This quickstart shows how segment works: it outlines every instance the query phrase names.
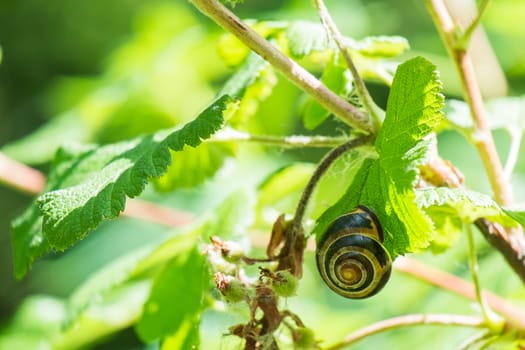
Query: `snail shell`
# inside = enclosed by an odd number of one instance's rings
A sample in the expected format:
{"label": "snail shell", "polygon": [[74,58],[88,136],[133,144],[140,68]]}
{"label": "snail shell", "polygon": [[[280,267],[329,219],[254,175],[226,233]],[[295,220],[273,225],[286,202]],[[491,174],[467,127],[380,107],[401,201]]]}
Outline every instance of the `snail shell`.
{"label": "snail shell", "polygon": [[361,205],[349,213],[341,216],[333,221],[321,238],[317,246],[316,255],[317,266],[323,279],[332,290],[344,297],[358,299],[366,298],[374,295],[382,289],[390,277],[392,263],[390,255],[383,245],[383,230],[375,214],[368,208]]}

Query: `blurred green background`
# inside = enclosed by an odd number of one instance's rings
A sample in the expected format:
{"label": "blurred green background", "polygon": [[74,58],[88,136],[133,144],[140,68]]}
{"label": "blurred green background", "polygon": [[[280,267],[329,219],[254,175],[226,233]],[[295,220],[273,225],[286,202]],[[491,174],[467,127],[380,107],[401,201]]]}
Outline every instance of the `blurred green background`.
{"label": "blurred green background", "polygon": [[[0,68],[0,147],[10,156],[45,171],[56,145],[67,140],[104,143],[111,142],[185,121],[206,105],[232,70],[221,61],[216,45],[221,33],[218,27],[201,15],[186,1],[123,0],[103,1],[57,0],[50,2],[34,0],[0,2],[0,45],[3,53]],[[64,298],[94,271],[121,254],[140,246],[154,235],[160,238],[165,232],[164,228],[132,219],[121,219],[105,224],[87,239],[66,253],[47,257],[36,263],[31,273],[22,281],[14,281],[9,225],[11,220],[21,213],[33,198],[8,188],[0,186],[0,326],[7,323],[23,299],[28,295],[44,293]],[[399,313],[456,311],[473,312],[468,302],[397,273],[382,295],[369,301],[359,302],[343,300],[318,286],[319,281],[311,265],[297,297],[289,301],[291,310],[300,310],[307,325],[334,339],[359,326]],[[458,97],[460,92],[453,66],[448,58],[422,1],[384,1],[332,0],[326,2],[344,34],[358,39],[370,35],[400,35],[407,38],[412,48],[408,55],[423,54],[439,65],[447,96]],[[520,0],[499,0],[491,3],[483,23],[507,81],[509,94],[519,96],[525,93],[525,14],[525,3]],[[259,124],[260,131],[277,134],[306,132],[298,119],[297,89],[281,79],[273,95],[260,106],[261,115],[272,115],[271,120]],[[178,190],[170,194],[159,195],[149,189],[144,196],[149,199],[198,213],[214,206],[235,187],[221,176],[196,190]],[[405,348],[418,346],[424,338],[439,336],[440,341],[428,348],[440,349],[449,344],[459,344],[470,331],[435,328],[412,330],[402,330],[375,337],[362,343],[362,348]],[[440,135],[440,152],[461,169],[470,188],[490,193],[486,179],[479,175],[481,166],[475,151],[456,133],[448,132]],[[247,1],[234,9],[241,17],[268,20],[318,19],[309,1]],[[525,292],[499,256],[478,238],[482,260],[482,281],[492,289],[513,298],[524,300]],[[278,150],[267,154],[264,163],[241,167],[245,172],[236,175],[255,184],[280,165],[283,156],[315,161],[321,154],[317,151],[286,152]],[[424,255],[421,259],[468,278],[464,244],[461,240],[450,252],[436,257]],[[218,337],[235,318],[209,312],[203,327]],[[525,157],[520,156],[513,179],[516,201],[525,202]],[[506,90],[491,90],[494,67],[479,70],[485,94],[498,95]],[[137,344],[132,332],[126,332],[106,348],[131,348]],[[371,83],[370,87],[380,105],[385,105],[388,90],[383,86]],[[501,155],[505,157],[509,139],[503,131],[496,134]],[[479,52],[480,59],[490,55],[490,51]],[[148,130],[140,121],[148,117]],[[214,320],[221,323],[221,329],[215,329]],[[44,124],[52,127],[39,129]]]}

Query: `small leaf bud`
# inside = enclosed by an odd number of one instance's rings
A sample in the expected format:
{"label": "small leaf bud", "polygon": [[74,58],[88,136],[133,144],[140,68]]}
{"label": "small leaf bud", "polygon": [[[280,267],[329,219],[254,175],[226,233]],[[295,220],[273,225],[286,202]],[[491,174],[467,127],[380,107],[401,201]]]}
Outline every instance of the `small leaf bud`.
{"label": "small leaf bud", "polygon": [[298,284],[298,279],[291,272],[286,270],[276,272],[274,277],[272,280],[272,284],[273,288],[277,295],[284,297],[289,297],[295,295],[297,290]]}

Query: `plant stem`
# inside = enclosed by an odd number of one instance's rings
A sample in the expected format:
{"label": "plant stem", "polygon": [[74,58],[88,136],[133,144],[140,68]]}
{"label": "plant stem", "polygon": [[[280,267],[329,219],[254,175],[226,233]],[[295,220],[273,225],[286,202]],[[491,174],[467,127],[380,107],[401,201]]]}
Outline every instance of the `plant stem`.
{"label": "plant stem", "polygon": [[329,12],[323,0],[314,0],[314,4],[316,7],[321,21],[329,37],[331,37],[335,42],[353,76],[357,93],[361,99],[365,108],[372,117],[374,124],[373,124],[376,134],[380,127],[381,123],[380,117],[377,113],[377,107],[368,91],[368,90],[354,63],[349,51],[344,42],[344,38],[338,29]]}
{"label": "plant stem", "polygon": [[322,159],[306,186],[300,199],[293,218],[290,231],[291,235],[290,239],[295,241],[295,235],[300,228],[303,220],[308,203],[314,191],[317,184],[323,175],[329,168],[333,162],[348,151],[364,145],[372,139],[371,136],[363,136],[351,140],[335,148],[331,151]]}
{"label": "plant stem", "polygon": [[525,255],[521,254],[519,242],[515,243],[508,240],[508,235],[504,227],[497,223],[488,220],[484,218],[480,218],[475,221],[475,224],[487,241],[501,253],[517,275],[525,285]]}
{"label": "plant stem", "polygon": [[[476,300],[476,296],[475,287],[470,283],[458,277],[409,258],[403,257],[398,257],[394,264],[395,269],[402,272],[410,275],[439,287],[457,294],[472,300]],[[489,306],[495,311],[506,317],[507,320],[515,327],[525,331],[525,314],[520,308],[497,295],[487,291],[483,291],[483,295]]]}
{"label": "plant stem", "polygon": [[349,335],[342,341],[325,349],[328,350],[338,350],[344,348],[368,337],[372,335],[398,328],[417,325],[436,325],[455,326],[477,328],[482,328],[486,327],[485,321],[481,318],[468,316],[448,314],[411,314],[390,318],[362,328]]}
{"label": "plant stem", "polygon": [[468,105],[475,125],[477,129],[475,133],[477,136],[475,144],[481,157],[492,187],[496,201],[500,204],[509,206],[512,202],[512,197],[509,185],[505,179],[502,167],[487,120],[484,108],[483,101],[474,71],[472,62],[468,53],[466,50],[458,46],[457,27],[444,4],[443,0],[427,0],[428,7],[436,26],[442,37],[444,43],[457,68],[464,93],[464,98]]}
{"label": "plant stem", "polygon": [[225,128],[215,133],[207,142],[236,142],[243,141],[259,143],[263,144],[290,148],[293,147],[315,147],[320,148],[331,147],[335,147],[348,140],[347,137],[314,136],[295,135],[281,137],[283,136],[255,135],[229,128]]}
{"label": "plant stem", "polygon": [[242,42],[277,69],[289,80],[311,96],[325,108],[351,126],[366,133],[375,133],[374,125],[368,116],[358,109],[344,100],[328,88],[310,73],[294,61],[280,51],[243,22],[234,14],[216,0],[190,0],[199,10],[212,19],[226,30],[234,35]]}
{"label": "plant stem", "polygon": [[515,166],[517,162],[522,139],[523,131],[516,128],[508,130],[511,139],[510,146],[507,158],[505,162],[504,171],[505,178],[509,181],[514,170]]}
{"label": "plant stem", "polygon": [[[456,66],[461,82],[464,93],[464,97],[469,107],[476,130],[474,134],[474,143],[480,155],[497,203],[504,206],[512,206],[512,193],[497,152],[489,125],[485,113],[482,96],[479,88],[470,56],[465,48],[465,43],[459,44],[463,39],[457,35],[457,26],[442,0],[426,0],[431,15],[447,49]],[[500,236],[491,238],[503,241],[495,244],[490,239],[491,244],[501,252],[509,263],[519,274],[524,272],[517,269],[514,260],[522,261],[525,254],[525,240],[522,227],[508,229]],[[504,247],[509,246],[510,250]],[[521,270],[525,267],[521,266]]]}
{"label": "plant stem", "polygon": [[466,224],[465,229],[467,236],[469,256],[469,262],[472,280],[474,287],[475,291],[476,299],[479,305],[483,316],[486,322],[490,329],[496,329],[495,323],[490,316],[490,311],[482,294],[481,287],[479,280],[479,274],[478,276],[479,267],[477,263],[476,250],[475,248],[474,237],[470,224]]}
{"label": "plant stem", "polygon": [[27,194],[36,194],[44,190],[45,183],[45,176],[40,172],[25,165],[15,161],[4,154],[0,151],[0,183]]}
{"label": "plant stem", "polygon": [[[44,191],[46,179],[44,174],[35,169],[31,168],[12,159],[0,152],[0,183],[30,195],[36,195]],[[161,206],[141,200],[128,198],[126,201],[126,208],[121,215],[146,220],[170,227],[180,227],[190,223],[193,218],[193,214]]]}

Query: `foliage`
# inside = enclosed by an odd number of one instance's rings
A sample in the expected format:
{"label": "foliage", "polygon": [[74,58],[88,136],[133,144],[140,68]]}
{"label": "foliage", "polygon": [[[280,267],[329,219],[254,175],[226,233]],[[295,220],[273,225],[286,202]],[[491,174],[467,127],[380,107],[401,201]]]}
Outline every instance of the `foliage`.
{"label": "foliage", "polygon": [[[408,40],[398,35],[343,39],[358,70],[359,78],[351,75],[347,62],[322,24],[305,19],[289,20],[284,6],[269,19],[245,21],[278,50],[308,69],[354,111],[370,116],[357,85],[363,77],[378,104],[386,107],[378,112],[383,122],[377,135],[367,135],[369,142],[330,158],[337,150],[365,133],[350,127],[322,106],[318,97],[309,96],[283,78],[277,67],[250,51],[233,33],[221,34],[187,5],[161,2],[143,8],[135,32],[111,54],[102,73],[94,78],[71,78],[56,85],[48,97],[54,104],[54,116],[33,133],[2,147],[2,152],[18,161],[48,167],[45,189],[12,224],[15,277],[35,278],[30,268],[37,272],[56,257],[65,260],[102,235],[104,240],[70,267],[74,271],[93,260],[102,246],[120,248],[130,237],[143,235],[144,239],[91,268],[69,292],[60,296],[34,295],[25,299],[0,335],[0,349],[17,348],[54,349],[94,348],[133,331],[133,347],[146,349],[267,348],[319,349],[342,339],[345,332],[395,314],[446,309],[471,313],[467,302],[453,298],[443,301],[427,285],[396,274],[390,285],[371,301],[342,301],[321,285],[307,247],[303,261],[304,245],[312,235],[319,241],[336,218],[362,204],[372,209],[382,224],[385,246],[392,258],[415,253],[445,270],[465,274],[456,267],[477,254],[467,250],[462,233],[481,217],[499,225],[515,228],[525,224],[525,212],[497,204],[475,181],[459,188],[438,186],[426,177],[439,143],[441,156],[447,153],[447,140],[456,131],[474,146],[479,139],[466,102],[445,97],[438,67],[432,60],[409,51]],[[492,131],[504,130],[510,136],[506,172],[522,179],[522,161],[518,156],[523,129],[524,97],[503,97],[487,100],[486,108]],[[138,197],[191,217],[191,224],[167,230],[152,223],[141,227],[120,217],[130,198]],[[486,243],[480,250],[480,270],[504,281],[490,286],[522,300],[518,282],[506,283],[512,272],[492,267],[495,257]],[[517,346],[521,333],[491,328],[491,318],[482,319],[491,338],[479,347],[498,342]],[[469,337],[471,333],[440,330],[438,334],[450,334],[446,344],[436,344],[436,349]],[[365,340],[365,348],[383,347],[390,342],[378,336]],[[221,1],[239,13],[251,8],[242,1]],[[398,334],[396,339],[405,348],[414,345],[411,337]],[[386,103],[381,102],[381,91],[388,95]],[[303,190],[313,183],[316,191]],[[116,238],[121,229],[127,238]],[[432,257],[424,252],[444,254]]]}

